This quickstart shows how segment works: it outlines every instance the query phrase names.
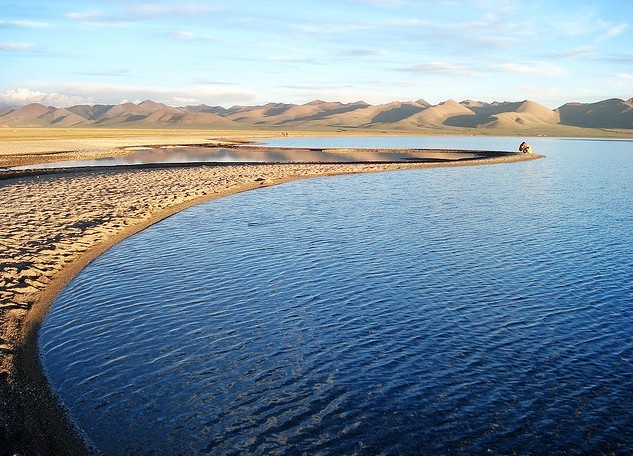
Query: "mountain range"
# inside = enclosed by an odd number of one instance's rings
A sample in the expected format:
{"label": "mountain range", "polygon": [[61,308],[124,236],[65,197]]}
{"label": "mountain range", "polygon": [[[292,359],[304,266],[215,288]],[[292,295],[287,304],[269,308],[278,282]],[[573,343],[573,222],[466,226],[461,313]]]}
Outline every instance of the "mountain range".
{"label": "mountain range", "polygon": [[254,106],[235,106],[228,108],[206,105],[174,107],[148,100],[138,104],[128,102],[116,105],[80,105],[64,108],[58,108],[35,103],[18,108],[6,107],[0,109],[0,127],[49,127],[160,128],[199,128],[221,130],[260,129],[297,130],[345,130],[362,129],[395,132],[401,132],[488,129],[496,131],[528,133],[532,131],[544,131],[564,127],[611,129],[633,129],[633,98],[625,100],[615,98],[593,103],[567,103],[553,110],[532,101],[490,103],[470,100],[460,102],[449,100],[433,105],[424,100],[371,105],[362,101],[349,103],[314,101],[302,105],[277,103]]}

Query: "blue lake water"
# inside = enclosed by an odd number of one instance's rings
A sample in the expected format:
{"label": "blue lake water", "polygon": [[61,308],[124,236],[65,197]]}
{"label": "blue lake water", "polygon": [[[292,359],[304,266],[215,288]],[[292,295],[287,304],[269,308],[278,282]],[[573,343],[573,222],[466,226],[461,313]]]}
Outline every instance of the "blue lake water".
{"label": "blue lake water", "polygon": [[[531,138],[527,141],[546,159],[512,164],[430,169],[322,178],[293,182],[215,200],[177,214],[120,243],[86,268],[60,295],[41,330],[40,343],[43,362],[52,385],[80,427],[105,454],[456,454],[632,454],[633,446],[633,142]],[[517,141],[512,138],[464,138],[465,143],[444,146],[470,149]],[[326,148],[316,137],[309,144]]]}

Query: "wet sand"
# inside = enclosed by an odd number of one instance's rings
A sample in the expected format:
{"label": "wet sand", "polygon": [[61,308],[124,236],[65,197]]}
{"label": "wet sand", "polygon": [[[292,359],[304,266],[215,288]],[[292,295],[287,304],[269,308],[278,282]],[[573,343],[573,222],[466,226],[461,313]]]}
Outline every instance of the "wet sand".
{"label": "wet sand", "polygon": [[[38,173],[0,173],[0,277],[0,454],[84,454],[91,451],[66,417],[62,408],[49,388],[40,363],[37,342],[37,331],[56,296],[83,267],[114,244],[156,222],[190,206],[218,197],[298,179],[345,174],[399,170],[429,167],[475,165],[512,162],[542,158],[538,155],[513,154],[472,160],[436,163],[277,164],[258,164],[213,166],[199,164],[59,170],[49,170]],[[38,157],[22,157],[21,162],[38,162]]]}

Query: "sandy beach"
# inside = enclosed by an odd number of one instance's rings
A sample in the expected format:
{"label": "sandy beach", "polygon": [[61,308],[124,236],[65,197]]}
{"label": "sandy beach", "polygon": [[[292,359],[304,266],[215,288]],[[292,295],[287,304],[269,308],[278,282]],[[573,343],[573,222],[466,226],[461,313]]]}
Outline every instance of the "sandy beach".
{"label": "sandy beach", "polygon": [[[298,179],[345,174],[399,170],[428,167],[493,164],[535,159],[540,155],[515,155],[449,163],[281,164],[207,166],[195,165],[85,169],[47,172],[40,175],[3,175],[0,181],[0,263],[2,267],[0,274],[0,454],[84,454],[91,451],[65,416],[63,409],[49,389],[39,359],[37,344],[37,331],[56,296],[83,267],[114,244],[160,220],[193,205],[218,197]],[[88,156],[113,154],[127,146],[157,144],[158,138],[124,138],[113,141],[103,137],[97,145],[57,144],[46,149],[46,139],[32,143],[5,138],[0,141],[1,166],[49,161],[51,152]],[[172,137],[167,143],[192,143],[191,138]],[[197,142],[213,141],[207,135],[201,135]],[[67,141],[86,141],[74,138]]]}
{"label": "sandy beach", "polygon": [[279,134],[262,132],[204,131],[161,130],[81,129],[51,129],[43,128],[21,129],[0,129],[0,168],[66,160],[91,159],[127,154],[127,148],[142,146],[199,145],[217,145],[277,136]]}

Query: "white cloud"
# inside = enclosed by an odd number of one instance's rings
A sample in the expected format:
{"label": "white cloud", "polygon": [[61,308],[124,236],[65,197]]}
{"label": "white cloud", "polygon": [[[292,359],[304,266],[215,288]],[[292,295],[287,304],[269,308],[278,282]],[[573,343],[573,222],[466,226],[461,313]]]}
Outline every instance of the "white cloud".
{"label": "white cloud", "polygon": [[470,0],[470,4],[471,3],[478,8],[485,10],[491,10],[496,12],[490,14],[493,14],[496,16],[500,14],[508,14],[513,13],[520,7],[521,2],[514,0]]}
{"label": "white cloud", "polygon": [[8,51],[13,52],[23,52],[32,50],[34,47],[34,45],[30,43],[20,42],[0,42],[0,50]]}
{"label": "white cloud", "polygon": [[211,104],[226,105],[249,102],[260,96],[254,92],[220,85],[204,85],[181,88],[176,88],[109,84],[69,83],[64,84],[49,85],[54,92],[73,93],[78,99],[91,99],[92,103],[117,104],[123,99],[142,101],[148,99],[170,105],[177,104],[182,104],[179,100]]}
{"label": "white cloud", "polygon": [[64,107],[82,104],[117,104],[123,102],[120,100],[131,100],[140,101],[148,99],[170,105],[196,104],[203,103],[227,106],[243,103],[252,102],[261,95],[253,92],[219,86],[198,86],[186,88],[173,88],[101,84],[65,84],[59,85],[49,92],[20,88],[14,89],[0,94],[0,105],[15,106],[21,106],[33,103],[40,103],[47,106]]}
{"label": "white cloud", "polygon": [[69,19],[79,22],[92,27],[107,28],[127,28],[133,26],[134,22],[149,20],[156,18],[166,17],[170,18],[177,17],[187,17],[196,18],[218,10],[208,6],[199,5],[162,3],[149,3],[135,4],[131,1],[129,6],[119,9],[113,9],[106,11],[99,9],[92,9],[84,11],[77,11],[66,13],[65,16]]}
{"label": "white cloud", "polygon": [[550,18],[550,23],[554,26],[552,30],[560,30],[567,38],[577,38],[585,36],[593,36],[595,41],[599,42],[607,40],[619,35],[626,31],[629,27],[629,23],[622,23],[616,24],[605,20],[601,18],[598,12],[594,7],[585,6],[578,9],[578,11],[564,17],[554,17]]}
{"label": "white cloud", "polygon": [[208,6],[194,5],[189,5],[166,3],[162,4],[150,3],[140,4],[129,8],[129,13],[135,17],[141,19],[147,19],[162,16],[167,16],[171,17],[176,16],[190,16],[195,17],[217,11],[217,9]]}
{"label": "white cloud", "polygon": [[198,104],[202,103],[201,100],[195,98],[177,97],[172,97],[174,104],[181,105],[191,105]]}
{"label": "white cloud", "polygon": [[0,27],[4,27],[11,26],[15,27],[34,28],[43,28],[51,26],[49,23],[36,21],[26,20],[18,20],[8,21],[0,20]]}
{"label": "white cloud", "polygon": [[616,75],[614,82],[613,80],[613,85],[620,88],[621,87],[627,89],[630,94],[633,89],[633,73],[620,73]]}
{"label": "white cloud", "polygon": [[64,16],[70,19],[93,27],[110,28],[126,28],[132,26],[134,22],[139,21],[148,20],[159,17],[167,17],[172,18],[176,16],[193,17],[198,17],[218,10],[207,6],[180,4],[174,5],[165,3],[161,4],[147,3],[142,4],[132,5],[125,8],[106,11],[99,9],[93,9],[85,11],[78,11],[66,13]]}
{"label": "white cloud", "polygon": [[103,19],[104,15],[101,11],[97,10],[91,10],[84,12],[71,12],[66,14],[65,16],[71,19],[78,21],[97,21]]}
{"label": "white cloud", "polygon": [[201,35],[194,32],[183,30],[178,30],[170,32],[170,36],[175,39],[181,41],[217,41],[216,37],[209,35]]}
{"label": "white cloud", "polygon": [[26,88],[19,88],[0,94],[0,104],[12,106],[21,106],[33,103],[40,103],[48,106],[49,105],[57,107],[66,107],[74,105],[90,103],[92,99],[78,96],[70,96],[57,93],[49,93],[31,90]]}
{"label": "white cloud", "polygon": [[406,68],[406,71],[417,73],[422,73],[446,76],[471,76],[476,73],[473,69],[462,65],[448,62],[425,62]]}
{"label": "white cloud", "polygon": [[18,26],[18,27],[33,28],[45,28],[50,26],[50,24],[43,22],[27,20],[17,20],[12,22],[12,24]]}
{"label": "white cloud", "polygon": [[273,62],[297,63],[306,63],[310,61],[310,59],[306,57],[300,56],[286,55],[284,56],[273,56],[269,57],[269,60]]}
{"label": "white cloud", "polygon": [[594,46],[582,46],[571,49],[558,51],[546,54],[544,57],[555,60],[566,59],[589,58],[593,56],[596,50]]}
{"label": "white cloud", "polygon": [[567,74],[564,70],[554,65],[543,62],[532,62],[530,63],[509,63],[497,65],[494,65],[493,68],[505,72],[523,74],[545,76],[551,77],[552,76],[562,76]]}
{"label": "white cloud", "polygon": [[198,37],[195,33],[187,31],[174,31],[169,34],[173,37],[178,40],[185,41],[194,41],[198,39]]}
{"label": "white cloud", "polygon": [[615,26],[611,26],[607,29],[605,34],[599,38],[599,41],[607,40],[614,37],[619,35],[629,28],[629,24],[625,23],[620,24]]}
{"label": "white cloud", "polygon": [[402,0],[351,0],[357,3],[369,4],[370,5],[384,7],[398,7],[402,6],[406,4],[406,2]]}
{"label": "white cloud", "polygon": [[121,18],[105,14],[102,10],[90,10],[83,12],[71,12],[64,15],[70,19],[92,27],[105,28],[127,28],[132,24],[128,21],[126,21]]}
{"label": "white cloud", "polygon": [[529,64],[511,63],[498,65],[495,67],[503,71],[514,73],[534,74],[538,73],[538,69],[533,66],[534,65]]}
{"label": "white cloud", "polygon": [[340,55],[347,57],[364,57],[383,56],[388,53],[384,50],[360,49],[349,49],[351,50],[340,51]]}

